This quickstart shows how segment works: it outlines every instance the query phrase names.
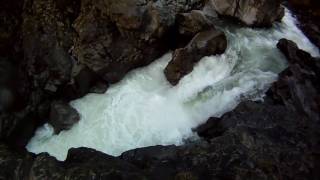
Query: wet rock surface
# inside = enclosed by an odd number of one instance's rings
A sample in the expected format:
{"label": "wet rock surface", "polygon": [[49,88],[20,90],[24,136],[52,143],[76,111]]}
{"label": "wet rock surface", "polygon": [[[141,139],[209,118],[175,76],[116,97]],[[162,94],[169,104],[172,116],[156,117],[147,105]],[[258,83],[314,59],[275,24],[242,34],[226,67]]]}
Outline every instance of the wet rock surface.
{"label": "wet rock surface", "polygon": [[50,110],[49,122],[47,123],[51,124],[54,129],[55,133],[58,134],[63,130],[67,130],[71,129],[72,126],[80,120],[80,116],[77,111],[68,104],[64,102],[60,101],[55,101],[53,102],[52,102]]}
{"label": "wet rock surface", "polygon": [[189,43],[185,48],[178,49],[174,52],[173,57],[165,69],[164,72],[168,81],[173,85],[177,85],[181,78],[188,74],[192,71],[195,64],[200,61],[203,57],[211,55],[215,55],[224,53],[227,47],[227,40],[225,34],[219,30],[211,29],[212,30],[203,31],[195,35],[195,36]]}

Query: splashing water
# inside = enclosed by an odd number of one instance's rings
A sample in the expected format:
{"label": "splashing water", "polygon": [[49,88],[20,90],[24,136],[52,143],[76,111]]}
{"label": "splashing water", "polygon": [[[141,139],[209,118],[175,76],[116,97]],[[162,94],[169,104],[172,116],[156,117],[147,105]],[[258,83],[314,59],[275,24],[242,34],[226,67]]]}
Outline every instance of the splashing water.
{"label": "splashing water", "polygon": [[120,82],[111,86],[104,95],[90,94],[81,99],[71,102],[72,106],[77,109],[81,116],[81,121],[68,131],[64,131],[57,135],[53,135],[53,129],[49,125],[39,128],[27,146],[28,150],[35,153],[46,152],[60,160],[64,160],[70,147],[89,147],[116,156],[125,151],[135,148],[156,145],[182,144],[184,139],[189,138],[194,135],[191,129],[204,122],[211,116],[220,116],[236,107],[240,101],[248,99],[258,99],[262,97],[270,84],[276,80],[277,76],[286,66],[285,58],[275,46],[280,38],[285,38],[295,41],[299,47],[309,52],[314,56],[319,56],[319,51],[309,41],[296,26],[295,20],[287,10],[286,14],[281,23],[277,23],[270,29],[256,29],[235,27],[234,25],[218,25],[226,33],[228,40],[228,48],[224,55],[205,57],[197,64],[192,73],[183,78],[177,86],[173,87],[166,81],[163,70],[172,57],[170,52],[148,66],[131,72]]}

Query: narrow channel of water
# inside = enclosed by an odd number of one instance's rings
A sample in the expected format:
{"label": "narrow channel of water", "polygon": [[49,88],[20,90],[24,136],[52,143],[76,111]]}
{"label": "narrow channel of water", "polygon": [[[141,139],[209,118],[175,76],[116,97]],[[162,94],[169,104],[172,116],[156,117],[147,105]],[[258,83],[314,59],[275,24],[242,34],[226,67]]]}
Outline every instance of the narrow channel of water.
{"label": "narrow channel of water", "polygon": [[170,52],[150,65],[130,72],[122,81],[111,86],[104,95],[90,94],[81,99],[71,102],[72,106],[76,108],[81,115],[81,121],[70,130],[62,132],[58,135],[53,135],[53,130],[48,124],[40,128],[27,146],[28,150],[35,153],[46,152],[60,160],[64,160],[70,147],[89,147],[116,156],[125,151],[135,148],[156,145],[182,144],[183,140],[194,135],[191,129],[204,122],[211,116],[219,116],[233,109],[241,100],[261,98],[270,84],[276,80],[277,74],[286,67],[285,58],[275,46],[280,38],[285,38],[295,41],[300,47],[315,56],[319,55],[318,49],[312,45],[309,41],[297,27],[295,20],[287,10],[286,14],[281,23],[277,23],[270,29],[237,28],[231,25],[221,25],[221,29],[226,33],[228,40],[228,48],[225,54],[218,56],[205,57],[198,63],[193,72],[184,78],[177,87],[173,87],[166,81],[163,70],[172,57]]}

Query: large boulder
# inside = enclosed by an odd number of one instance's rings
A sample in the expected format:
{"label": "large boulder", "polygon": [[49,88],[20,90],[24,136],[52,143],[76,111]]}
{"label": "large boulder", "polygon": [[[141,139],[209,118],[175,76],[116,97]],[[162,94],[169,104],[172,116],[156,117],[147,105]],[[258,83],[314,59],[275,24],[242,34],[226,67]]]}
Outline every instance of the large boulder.
{"label": "large boulder", "polygon": [[227,40],[225,34],[218,30],[212,29],[205,31],[201,32],[196,35],[185,48],[180,48],[175,51],[172,59],[167,66],[164,71],[167,79],[172,85],[177,85],[181,78],[188,74],[192,71],[195,64],[200,61],[203,57],[211,55],[221,54],[224,53],[227,47]]}
{"label": "large boulder", "polygon": [[185,13],[181,13],[177,15],[177,24],[179,32],[179,34],[189,37],[188,36],[194,37],[193,36],[202,31],[207,30],[214,27],[214,19],[218,19],[218,16],[210,3],[206,3],[202,9],[200,10],[192,10],[191,12]]}
{"label": "large boulder", "polygon": [[63,130],[67,130],[69,129],[76,123],[80,120],[80,116],[77,111],[68,104],[61,101],[54,101],[56,102],[52,102],[51,106],[49,122],[53,127],[56,134],[60,133]]}
{"label": "large boulder", "polygon": [[177,19],[179,27],[179,33],[183,35],[191,36],[196,34],[197,33],[206,29],[208,29],[213,26],[210,21],[208,21],[201,11],[197,10],[194,10],[189,13],[185,13],[179,14]]}
{"label": "large boulder", "polygon": [[239,20],[246,25],[251,26],[271,26],[273,22],[281,19],[284,15],[284,9],[281,5],[282,0],[210,0],[215,9],[219,14],[223,16],[227,16],[235,18]]}

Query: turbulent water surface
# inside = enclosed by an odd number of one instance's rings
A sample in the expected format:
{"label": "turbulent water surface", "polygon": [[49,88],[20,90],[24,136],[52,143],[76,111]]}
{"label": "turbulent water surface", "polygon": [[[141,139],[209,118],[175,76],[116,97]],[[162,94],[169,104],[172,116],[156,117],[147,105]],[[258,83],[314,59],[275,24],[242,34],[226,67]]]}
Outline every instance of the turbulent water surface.
{"label": "turbulent water surface", "polygon": [[313,46],[295,25],[295,20],[288,11],[281,23],[277,23],[270,29],[258,29],[242,28],[221,24],[220,28],[225,32],[228,38],[228,48],[225,54],[218,56],[205,57],[198,63],[193,72],[184,78],[177,86],[173,87],[166,81],[163,70],[172,57],[170,52],[147,67],[132,71],[120,82],[110,87],[106,93],[101,95],[90,94],[81,99],[71,102],[72,106],[78,110],[81,115],[81,121],[68,131],[64,131],[57,135],[53,135],[53,130],[49,125],[39,128],[34,136],[27,146],[28,150],[35,153],[47,152],[61,160],[65,160],[68,150],[72,147],[89,147],[116,156],[125,151],[135,148],[156,145],[181,144],[184,140],[193,136],[192,129],[212,116],[220,116],[224,113],[233,109],[241,101],[247,99],[257,99],[261,98],[270,84],[276,80],[278,73],[286,67],[285,58],[275,46],[280,38],[285,38],[295,41],[300,47],[315,56],[319,54],[317,48]]}

